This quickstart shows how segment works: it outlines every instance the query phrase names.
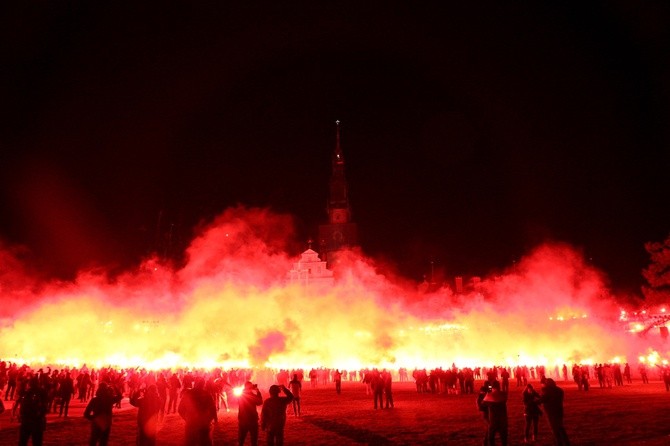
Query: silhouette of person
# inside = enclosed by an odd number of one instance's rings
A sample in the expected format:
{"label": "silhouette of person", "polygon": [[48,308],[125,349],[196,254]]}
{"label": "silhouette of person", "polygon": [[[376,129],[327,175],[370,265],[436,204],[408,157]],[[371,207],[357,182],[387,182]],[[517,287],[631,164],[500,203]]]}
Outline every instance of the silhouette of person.
{"label": "silhouette of person", "polygon": [[558,387],[553,379],[547,379],[545,384],[542,390],[542,394],[540,400],[545,410],[550,427],[554,436],[556,445],[559,446],[569,446],[569,440],[563,424],[563,405],[564,393],[562,389]]}
{"label": "silhouette of person", "polygon": [[639,369],[639,373],[642,380],[643,384],[647,384],[649,383],[648,379],[648,375],[646,367],[644,364],[640,364]]}
{"label": "silhouette of person", "polygon": [[137,418],[138,428],[137,442],[138,446],[155,446],[162,402],[156,385],[152,384],[143,390],[138,390],[133,393],[130,398],[130,404],[138,408]]}
{"label": "silhouette of person", "polygon": [[91,380],[90,376],[88,372],[84,372],[77,376],[77,385],[79,393],[79,402],[83,402],[87,401],[87,393],[88,389],[91,384]]}
{"label": "silhouette of person", "polygon": [[9,369],[7,373],[7,386],[4,399],[7,401],[10,400],[14,400],[15,394],[17,388],[19,376],[19,371],[16,364],[12,364]]}
{"label": "silhouette of person", "polygon": [[302,382],[298,379],[298,375],[294,373],[293,379],[289,383],[289,387],[294,397],[292,403],[293,411],[295,416],[300,416],[300,409],[301,411],[300,403],[302,388]]}
{"label": "silhouette of person", "polygon": [[168,385],[167,381],[163,373],[161,373],[158,378],[156,382],[156,387],[159,395],[160,401],[160,408],[159,412],[161,421],[164,418],[167,401]]}
{"label": "silhouette of person", "polygon": [[111,429],[112,421],[112,409],[114,405],[121,401],[122,396],[104,382],[98,386],[95,397],[90,400],[85,409],[83,416],[91,422],[91,433],[89,442],[89,446],[93,446],[98,445],[103,446],[107,445]]}
{"label": "silhouette of person", "polygon": [[337,368],[333,374],[333,380],[335,384],[336,393],[339,394],[341,393],[341,386],[342,376],[339,370]]}
{"label": "silhouette of person", "polygon": [[488,406],[482,403],[487,394],[491,391],[491,387],[488,381],[484,381],[476,400],[476,404],[479,411],[481,412],[486,428],[483,444],[484,446],[488,446]]}
{"label": "silhouette of person", "polygon": [[263,399],[257,385],[253,384],[247,380],[244,385],[244,389],[238,400],[238,442],[239,446],[243,446],[248,432],[250,437],[251,445],[257,446],[258,442],[259,418],[256,407],[263,405]]}
{"label": "silhouette of person", "polygon": [[370,384],[372,389],[374,401],[374,409],[377,409],[378,405],[380,409],[384,409],[383,402],[384,382],[379,371],[375,370],[372,373]]}
{"label": "silhouette of person", "polygon": [[507,405],[507,393],[501,391],[499,382],[494,380],[491,384],[491,391],[487,393],[482,402],[483,405],[487,407],[488,411],[488,426],[487,437],[489,446],[494,446],[496,434],[500,436],[502,446],[507,446],[508,428]]}
{"label": "silhouette of person", "polygon": [[503,368],[501,372],[501,376],[502,382],[501,391],[507,393],[509,392],[509,383],[510,375],[509,371],[505,368]]}
{"label": "silhouette of person", "polygon": [[214,401],[210,393],[205,390],[205,380],[202,378],[197,378],[194,384],[193,388],[185,390],[182,395],[178,408],[178,413],[185,421],[185,446],[212,446],[212,424],[217,422],[217,413]]}
{"label": "silhouette of person", "polygon": [[623,375],[626,381],[626,383],[631,384],[632,382],[631,374],[631,370],[629,364],[627,363],[625,363]]}
{"label": "silhouette of person", "polygon": [[662,380],[663,381],[665,385],[666,391],[670,391],[670,367],[666,365],[665,365],[661,367],[661,371],[660,372]]}
{"label": "silhouette of person", "polygon": [[[524,406],[525,432],[524,442],[535,442],[538,435],[538,429],[539,417],[542,413],[539,406],[540,396],[533,388],[532,384],[528,384],[522,394],[522,399]],[[531,427],[533,431],[531,437]]]}
{"label": "silhouette of person", "polygon": [[24,390],[20,392],[16,403],[13,410],[14,415],[18,411],[20,419],[19,446],[26,446],[30,438],[33,446],[41,446],[43,443],[43,434],[46,427],[46,421],[48,394],[39,384],[38,376],[32,376],[28,381]]}
{"label": "silhouette of person", "polygon": [[[269,390],[270,397],[264,401],[261,413],[261,427],[263,431],[267,431],[268,446],[283,446],[284,432],[284,428],[286,421],[286,412],[287,406],[293,401],[294,395],[284,386],[271,385]],[[284,393],[284,397],[279,396],[280,391]]]}
{"label": "silhouette of person", "polygon": [[72,397],[74,393],[74,382],[69,371],[68,371],[62,379],[59,386],[58,391],[60,399],[59,417],[62,416],[68,417],[69,405]]}
{"label": "silhouette of person", "polygon": [[179,395],[179,391],[182,386],[182,384],[178,376],[174,372],[169,379],[168,383],[169,393],[169,398],[168,403],[167,414],[173,413],[177,413],[177,403]]}
{"label": "silhouette of person", "polygon": [[393,398],[392,391],[392,376],[390,372],[386,370],[384,370],[381,375],[383,381],[385,402],[385,407],[386,409],[390,408],[394,408]]}
{"label": "silhouette of person", "polygon": [[228,413],[230,410],[228,402],[228,395],[232,387],[228,379],[228,374],[224,372],[220,374],[218,378],[216,378],[215,382],[217,386],[218,390],[217,409],[221,409],[221,403],[225,408]]}

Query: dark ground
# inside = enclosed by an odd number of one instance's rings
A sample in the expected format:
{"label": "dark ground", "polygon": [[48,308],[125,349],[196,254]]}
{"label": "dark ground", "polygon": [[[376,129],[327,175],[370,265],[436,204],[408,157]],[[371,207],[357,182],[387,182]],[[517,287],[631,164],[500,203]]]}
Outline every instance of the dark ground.
{"label": "dark ground", "polygon": [[[476,408],[474,395],[417,394],[412,383],[394,383],[395,408],[391,410],[373,410],[372,396],[366,396],[363,384],[344,382],[342,394],[338,396],[332,387],[311,389],[306,381],[301,418],[294,417],[290,408],[285,435],[285,445],[310,445],[339,446],[363,444],[372,445],[480,445],[484,431],[484,425]],[[635,380],[633,384],[611,389],[592,387],[589,392],[580,392],[573,383],[558,383],[565,391],[566,427],[572,445],[670,445],[670,395],[659,380],[646,385]],[[44,445],[87,445],[89,426],[82,416],[83,403],[75,403],[69,418],[65,420],[49,415]],[[121,410],[115,412],[110,445],[135,445],[136,411],[124,399]],[[512,383],[508,404],[510,445],[523,444],[523,421],[520,389]],[[214,433],[215,445],[236,445],[237,414],[234,407],[229,413],[221,412]],[[158,437],[158,445],[183,445],[183,422],[176,414],[166,416]],[[8,409],[0,418],[0,445],[18,445],[18,424],[11,421]],[[542,416],[538,445],[552,445],[549,426]],[[259,444],[266,444],[262,432]]]}

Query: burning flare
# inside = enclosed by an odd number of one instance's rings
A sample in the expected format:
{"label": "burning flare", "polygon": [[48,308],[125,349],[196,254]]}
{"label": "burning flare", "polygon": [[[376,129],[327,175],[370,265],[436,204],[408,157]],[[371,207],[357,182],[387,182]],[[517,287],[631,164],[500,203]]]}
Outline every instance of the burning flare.
{"label": "burning flare", "polygon": [[372,260],[353,251],[345,253],[335,273],[336,284],[328,289],[287,284],[286,277],[294,259],[285,252],[293,233],[292,218],[265,210],[238,207],[224,212],[194,238],[187,251],[187,261],[182,268],[171,268],[151,257],[139,269],[110,279],[103,271],[82,272],[73,283],[40,283],[21,272],[26,271],[7,248],[1,252],[2,270],[12,269],[12,280],[4,282],[1,297],[5,313],[0,326],[0,358],[18,363],[159,368],[188,367],[257,367],[286,368],[326,366],[349,370],[370,366],[397,368],[491,365],[587,363],[644,358],[659,363],[666,355],[659,346],[626,332],[618,318],[620,310],[603,285],[601,274],[590,266],[570,247],[558,244],[540,246],[504,274],[486,278],[466,294],[455,294],[448,286],[427,294],[382,271]]}

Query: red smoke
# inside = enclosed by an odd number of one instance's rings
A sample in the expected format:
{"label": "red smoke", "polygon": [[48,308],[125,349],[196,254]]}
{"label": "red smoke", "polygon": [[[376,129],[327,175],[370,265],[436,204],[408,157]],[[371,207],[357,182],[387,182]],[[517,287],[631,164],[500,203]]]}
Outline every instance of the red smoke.
{"label": "red smoke", "polygon": [[227,210],[199,231],[187,250],[184,267],[170,269],[155,258],[147,259],[137,271],[130,271],[110,279],[104,271],[83,271],[73,283],[42,283],[30,277],[26,268],[6,246],[0,253],[3,282],[2,297],[5,319],[1,326],[0,357],[18,362],[161,367],[170,366],[249,366],[294,367],[329,366],[347,369],[368,366],[398,367],[468,365],[557,364],[579,362],[635,361],[641,355],[660,347],[626,332],[618,323],[619,307],[605,286],[602,274],[586,263],[580,253],[565,244],[550,244],[538,247],[507,272],[483,279],[475,288],[459,295],[446,286],[432,293],[421,292],[416,284],[383,273],[373,260],[356,251],[345,252],[335,272],[335,285],[328,289],[288,284],[287,274],[296,258],[286,253],[294,232],[292,218],[265,210],[239,207]]}

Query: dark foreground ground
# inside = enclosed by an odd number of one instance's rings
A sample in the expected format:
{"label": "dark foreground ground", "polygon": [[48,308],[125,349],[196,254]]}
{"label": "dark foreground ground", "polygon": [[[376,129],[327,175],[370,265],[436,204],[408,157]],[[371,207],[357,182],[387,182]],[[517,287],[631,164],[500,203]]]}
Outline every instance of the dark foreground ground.
{"label": "dark foreground ground", "polygon": [[[285,445],[321,445],[326,446],[365,445],[480,445],[485,427],[475,406],[475,395],[416,394],[412,383],[394,383],[395,408],[391,410],[373,410],[372,396],[366,396],[363,384],[344,382],[342,395],[336,395],[333,387],[310,389],[307,382],[302,401],[303,415],[299,418],[293,417],[290,407],[285,436]],[[565,390],[566,427],[572,445],[670,445],[670,395],[659,380],[646,385],[637,381],[623,387],[608,389],[593,387],[587,392],[579,392],[573,383],[559,383]],[[82,403],[75,403],[69,418],[65,420],[49,415],[44,445],[87,445],[89,424],[82,416]],[[110,445],[135,445],[136,410],[124,400],[121,410],[115,412]],[[510,445],[523,444],[523,425],[521,390],[512,385],[508,404]],[[229,413],[221,412],[214,433],[214,445],[236,445],[237,413],[234,407]],[[176,415],[172,414],[165,417],[158,438],[158,445],[183,445],[183,421]],[[10,420],[9,410],[0,416],[0,445],[18,445],[18,424]],[[541,418],[538,445],[553,445],[547,422]],[[262,432],[260,444],[266,443]]]}

